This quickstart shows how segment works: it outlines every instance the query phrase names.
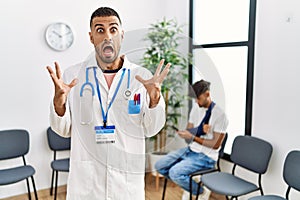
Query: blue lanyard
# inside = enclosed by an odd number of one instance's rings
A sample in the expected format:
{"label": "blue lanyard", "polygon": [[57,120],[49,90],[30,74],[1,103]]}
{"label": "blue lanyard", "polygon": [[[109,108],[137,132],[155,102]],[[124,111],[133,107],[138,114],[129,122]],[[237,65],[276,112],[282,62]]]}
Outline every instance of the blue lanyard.
{"label": "blue lanyard", "polygon": [[98,97],[99,100],[102,113],[103,121],[103,126],[106,127],[107,122],[107,118],[109,110],[113,103],[118,92],[123,79],[125,74],[126,68],[123,68],[123,71],[121,77],[119,81],[116,89],[114,93],[111,101],[109,105],[108,106],[106,113],[104,111],[102,102],[101,97],[100,89],[98,81],[96,74],[96,67],[93,68],[94,72],[95,82],[97,87],[97,91]]}

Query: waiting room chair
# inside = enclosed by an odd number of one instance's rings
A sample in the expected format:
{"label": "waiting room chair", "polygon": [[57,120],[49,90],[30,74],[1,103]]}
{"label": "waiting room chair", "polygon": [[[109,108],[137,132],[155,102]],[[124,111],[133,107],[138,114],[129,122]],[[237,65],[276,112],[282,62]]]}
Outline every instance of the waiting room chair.
{"label": "waiting room chair", "polygon": [[37,200],[38,198],[36,190],[35,183],[33,175],[35,174],[35,169],[31,165],[27,165],[25,158],[25,155],[29,152],[29,148],[30,144],[28,131],[20,129],[15,129],[11,130],[4,130],[0,131],[0,160],[4,160],[18,158],[22,157],[23,165],[4,169],[0,169],[0,185],[6,185],[16,183],[26,179],[29,200],[31,200],[30,188],[29,183],[29,178],[31,178],[32,183],[34,191],[35,199]]}
{"label": "waiting room chair", "polygon": [[286,192],[285,198],[281,197],[277,195],[270,195],[258,196],[250,198],[249,200],[284,200],[289,199],[289,195],[291,188],[296,189],[294,190],[300,191],[300,151],[298,150],[294,150],[289,152],[286,158],[284,163],[283,174],[284,181],[286,182],[288,186]]}
{"label": "waiting room chair", "polygon": [[55,189],[54,200],[56,200],[57,196],[58,173],[59,172],[69,172],[69,158],[57,159],[56,157],[57,151],[65,151],[70,150],[70,138],[66,138],[62,137],[55,132],[49,127],[47,130],[47,134],[48,144],[50,148],[54,153],[53,161],[51,162],[52,174],[51,182],[50,195],[53,195],[53,191],[54,175],[55,173]]}
{"label": "waiting room chair", "polygon": [[[190,200],[192,200],[192,179],[193,177],[201,175],[218,171],[220,171],[220,160],[223,156],[224,154],[224,150],[228,136],[228,134],[226,133],[222,142],[221,148],[220,148],[219,152],[219,156],[217,161],[216,166],[215,168],[208,168],[199,170],[194,172],[189,175],[190,177]],[[162,199],[163,200],[165,199],[165,195],[168,179],[169,178],[165,178],[164,181],[164,186],[163,190]],[[196,200],[198,199],[199,191],[201,184],[201,180],[198,184],[198,190],[196,198]]]}
{"label": "waiting room chair", "polygon": [[[261,182],[262,176],[267,170],[272,153],[273,149],[272,145],[268,142],[259,138],[254,137],[250,136],[237,136],[234,140],[232,147],[232,150],[230,158],[233,163],[232,173],[221,172],[217,172],[203,175],[201,178],[202,183],[211,191],[218,194],[225,195],[228,200],[229,195],[231,199],[236,199],[240,196],[259,190],[263,196],[263,190]],[[236,175],[235,171],[238,166],[245,169],[258,175],[258,184],[253,183],[247,180]]]}

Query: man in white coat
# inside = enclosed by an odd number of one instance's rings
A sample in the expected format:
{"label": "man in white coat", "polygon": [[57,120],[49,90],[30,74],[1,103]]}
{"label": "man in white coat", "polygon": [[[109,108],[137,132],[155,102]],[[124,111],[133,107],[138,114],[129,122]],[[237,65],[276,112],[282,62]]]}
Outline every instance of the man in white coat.
{"label": "man in white coat", "polygon": [[158,133],[165,123],[165,104],[160,92],[160,87],[170,68],[169,62],[161,72],[164,60],[160,62],[154,75],[144,68],[129,62],[125,55],[119,55],[124,33],[118,13],[111,8],[101,7],[92,14],[90,22],[91,32],[89,32],[91,42],[95,48],[95,52],[83,63],[70,67],[64,71],[63,77],[58,63],[55,61],[55,72],[49,65],[47,68],[55,87],[55,92],[50,111],[50,124],[53,130],[65,137],[72,136],[71,143],[70,169],[68,181],[67,200],[141,200],[145,198],[144,185],[145,155],[145,137],[152,136]]}

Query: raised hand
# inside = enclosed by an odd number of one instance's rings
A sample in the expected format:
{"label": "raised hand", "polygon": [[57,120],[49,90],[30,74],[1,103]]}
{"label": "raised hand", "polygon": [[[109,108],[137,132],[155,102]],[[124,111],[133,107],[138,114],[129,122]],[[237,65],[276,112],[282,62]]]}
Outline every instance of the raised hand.
{"label": "raised hand", "polygon": [[155,107],[158,103],[160,98],[161,85],[168,73],[171,65],[171,63],[168,63],[165,67],[161,73],[162,66],[164,65],[164,59],[162,59],[159,64],[153,77],[147,80],[145,80],[137,74],[136,79],[142,83],[146,89],[149,95],[150,99],[150,103],[149,107],[151,108]]}
{"label": "raised hand", "polygon": [[74,87],[77,83],[77,79],[73,79],[70,84],[67,84],[63,82],[62,78],[62,74],[58,63],[57,62],[53,63],[55,64],[56,74],[49,65],[48,67],[47,65],[47,69],[51,77],[55,87],[55,91],[54,98],[53,100],[56,113],[60,116],[63,116],[65,112],[66,109],[65,106],[67,99],[67,97],[72,87]]}
{"label": "raised hand", "polygon": [[206,134],[208,134],[211,128],[211,126],[207,124],[203,124],[203,132]]}

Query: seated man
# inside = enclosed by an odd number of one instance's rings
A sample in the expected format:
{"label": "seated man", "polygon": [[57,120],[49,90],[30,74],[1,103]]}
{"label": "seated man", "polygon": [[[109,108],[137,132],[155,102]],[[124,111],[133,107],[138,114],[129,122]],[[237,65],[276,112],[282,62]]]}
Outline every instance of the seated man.
{"label": "seated man", "polygon": [[[188,146],[169,153],[169,154],[156,162],[155,167],[158,172],[166,177],[167,177],[184,189],[182,199],[189,199],[189,185],[190,183],[189,174],[198,170],[205,168],[213,168],[218,158],[218,152],[224,138],[228,124],[228,120],[223,110],[216,104],[212,100],[210,94],[210,83],[204,80],[197,81],[199,82],[194,83],[192,87],[195,94],[198,107],[193,107],[190,113],[188,126],[187,124],[187,130],[176,131],[181,138],[191,141]],[[208,189],[201,187],[199,199],[203,200],[209,199],[210,192]],[[198,184],[192,179],[192,191],[193,195],[197,195],[197,190]],[[206,113],[201,115],[201,111],[199,114],[199,110],[206,110]],[[190,132],[196,132],[195,135]]]}

